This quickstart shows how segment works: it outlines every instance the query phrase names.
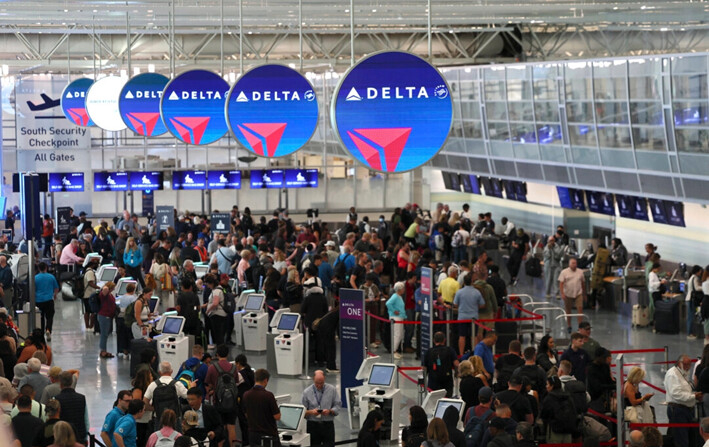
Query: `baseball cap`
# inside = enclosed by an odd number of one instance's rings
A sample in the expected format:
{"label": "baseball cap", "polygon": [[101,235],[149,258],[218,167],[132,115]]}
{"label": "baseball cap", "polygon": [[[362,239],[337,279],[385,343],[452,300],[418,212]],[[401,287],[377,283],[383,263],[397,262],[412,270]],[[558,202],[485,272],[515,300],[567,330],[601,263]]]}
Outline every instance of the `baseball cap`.
{"label": "baseball cap", "polygon": [[582,321],[584,322],[579,323],[578,328],[581,329],[591,329],[591,325],[590,322],[586,321]]}
{"label": "baseball cap", "polygon": [[219,278],[220,278],[220,281],[228,281],[230,279],[228,274],[222,273]]}
{"label": "baseball cap", "polygon": [[489,402],[492,399],[493,393],[492,389],[489,387],[481,387],[478,393],[479,400],[484,402],[483,403]]}
{"label": "baseball cap", "polygon": [[82,211],[79,213],[80,218],[81,217],[82,217],[87,215],[86,212]]}
{"label": "baseball cap", "polygon": [[183,418],[184,422],[188,425],[193,426],[198,426],[199,424],[198,415],[196,411],[192,410],[189,410],[184,413]]}
{"label": "baseball cap", "polygon": [[334,247],[337,245],[333,242],[335,241],[327,241],[325,244],[325,246],[330,246]]}

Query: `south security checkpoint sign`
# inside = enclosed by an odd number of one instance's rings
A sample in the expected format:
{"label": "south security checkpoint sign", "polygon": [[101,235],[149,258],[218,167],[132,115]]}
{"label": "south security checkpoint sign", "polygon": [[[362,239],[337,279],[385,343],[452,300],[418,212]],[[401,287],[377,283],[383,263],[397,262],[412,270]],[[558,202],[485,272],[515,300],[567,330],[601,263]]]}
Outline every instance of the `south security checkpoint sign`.
{"label": "south security checkpoint sign", "polygon": [[127,82],[120,94],[119,107],[122,120],[132,131],[141,136],[151,137],[165,134],[167,129],[160,116],[160,103],[163,91],[170,80],[165,76],[157,73],[143,73],[132,78]]}
{"label": "south security checkpoint sign", "polygon": [[433,158],[443,146],[451,130],[453,111],[449,87],[440,72],[430,64],[416,55],[403,52],[379,52],[362,59],[345,74],[335,92],[332,104],[332,124],[341,142],[353,157],[372,170],[383,172],[405,172],[421,166]]}
{"label": "south security checkpoint sign", "polygon": [[90,118],[87,112],[85,102],[87,93],[94,81],[88,78],[81,78],[72,82],[63,90],[61,98],[61,105],[62,111],[66,117],[77,126],[86,127],[93,126],[94,122]]}
{"label": "south security checkpoint sign", "polygon": [[167,84],[161,99],[161,116],[167,128],[173,135],[184,143],[196,145],[205,145],[215,142],[225,135],[228,130],[225,117],[225,103],[229,88],[228,83],[217,74],[206,70],[193,70],[181,74]]}
{"label": "south security checkpoint sign", "polygon": [[310,139],[314,133],[318,123],[318,102],[312,86],[308,80],[294,69],[282,65],[270,64],[257,67],[247,72],[239,79],[230,92],[226,107],[226,118],[230,129],[240,143],[256,155],[272,158],[288,155],[302,148]]}

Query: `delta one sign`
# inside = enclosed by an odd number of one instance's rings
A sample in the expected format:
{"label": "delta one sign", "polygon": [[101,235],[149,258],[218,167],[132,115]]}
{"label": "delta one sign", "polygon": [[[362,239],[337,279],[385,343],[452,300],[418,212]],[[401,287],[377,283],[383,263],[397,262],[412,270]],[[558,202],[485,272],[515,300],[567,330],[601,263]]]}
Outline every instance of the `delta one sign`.
{"label": "delta one sign", "polygon": [[341,142],[353,157],[371,169],[382,172],[405,172],[423,165],[436,155],[447,139],[452,123],[452,102],[446,81],[436,68],[417,56],[402,52],[380,52],[362,59],[346,73],[335,91],[332,104],[332,124]]}
{"label": "delta one sign", "polygon": [[61,97],[61,107],[66,118],[78,126],[85,127],[93,126],[94,122],[90,118],[87,112],[85,102],[87,93],[93,82],[90,78],[81,78],[70,83],[63,91]]}
{"label": "delta one sign", "polygon": [[162,95],[161,102],[161,113],[163,121],[167,128],[173,135],[184,143],[198,145],[207,145],[220,139],[228,131],[224,112],[226,99],[229,89],[228,83],[218,75],[212,72],[204,70],[194,70],[183,73],[168,83]]}
{"label": "delta one sign", "polygon": [[226,117],[229,128],[240,143],[256,155],[267,157],[281,157],[292,153],[303,147],[310,139],[315,131],[318,121],[318,102],[312,86],[300,73],[286,66],[278,65],[264,65],[251,70],[239,79],[230,92],[226,107]]}
{"label": "delta one sign", "polygon": [[169,81],[168,77],[155,73],[144,73],[131,78],[126,84],[120,94],[119,104],[120,114],[123,121],[132,131],[139,135],[149,137],[162,135],[168,131],[160,117],[160,103],[164,89]]}

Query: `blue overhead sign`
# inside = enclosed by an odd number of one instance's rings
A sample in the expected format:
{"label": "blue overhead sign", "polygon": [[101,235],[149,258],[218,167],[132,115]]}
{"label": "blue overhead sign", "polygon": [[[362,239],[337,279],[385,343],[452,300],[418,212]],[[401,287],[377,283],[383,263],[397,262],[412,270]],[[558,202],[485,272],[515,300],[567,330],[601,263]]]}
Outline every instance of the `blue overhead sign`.
{"label": "blue overhead sign", "polygon": [[61,97],[61,107],[65,117],[78,126],[86,127],[95,125],[87,113],[85,101],[87,93],[94,81],[88,78],[81,78],[70,83],[64,90]]}
{"label": "blue overhead sign", "polygon": [[99,172],[94,172],[94,191],[98,192],[105,191],[125,191],[129,190],[129,176],[127,172],[110,172],[103,171]]}
{"label": "blue overhead sign", "polygon": [[228,171],[224,170],[220,170],[216,171],[210,170],[207,175],[207,189],[241,189],[241,172],[237,170],[232,170]]}
{"label": "blue overhead sign", "polygon": [[122,120],[131,130],[139,135],[149,137],[162,135],[168,131],[160,116],[160,103],[163,91],[170,80],[163,75],[155,73],[144,73],[131,78],[122,89],[119,99],[119,107]]}
{"label": "blue overhead sign", "polygon": [[206,171],[199,171],[194,170],[190,171],[173,171],[172,186],[172,190],[202,190],[206,189]]}

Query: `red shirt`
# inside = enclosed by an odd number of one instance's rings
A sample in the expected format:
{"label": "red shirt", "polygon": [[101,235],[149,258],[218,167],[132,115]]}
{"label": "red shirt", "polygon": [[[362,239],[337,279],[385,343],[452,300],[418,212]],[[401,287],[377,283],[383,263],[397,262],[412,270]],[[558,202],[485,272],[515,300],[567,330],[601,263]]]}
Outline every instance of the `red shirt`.
{"label": "red shirt", "polygon": [[[217,370],[213,362],[209,367],[205,379],[205,384],[209,386],[212,391],[215,391],[217,381],[220,375]],[[230,371],[233,367],[234,375],[237,385],[239,384],[240,380],[239,381],[240,376],[238,372],[238,368],[232,363],[227,360],[222,359],[217,361],[218,362],[223,371],[226,372]]]}
{"label": "red shirt", "polygon": [[415,309],[415,287],[407,281],[405,283],[405,310]]}

